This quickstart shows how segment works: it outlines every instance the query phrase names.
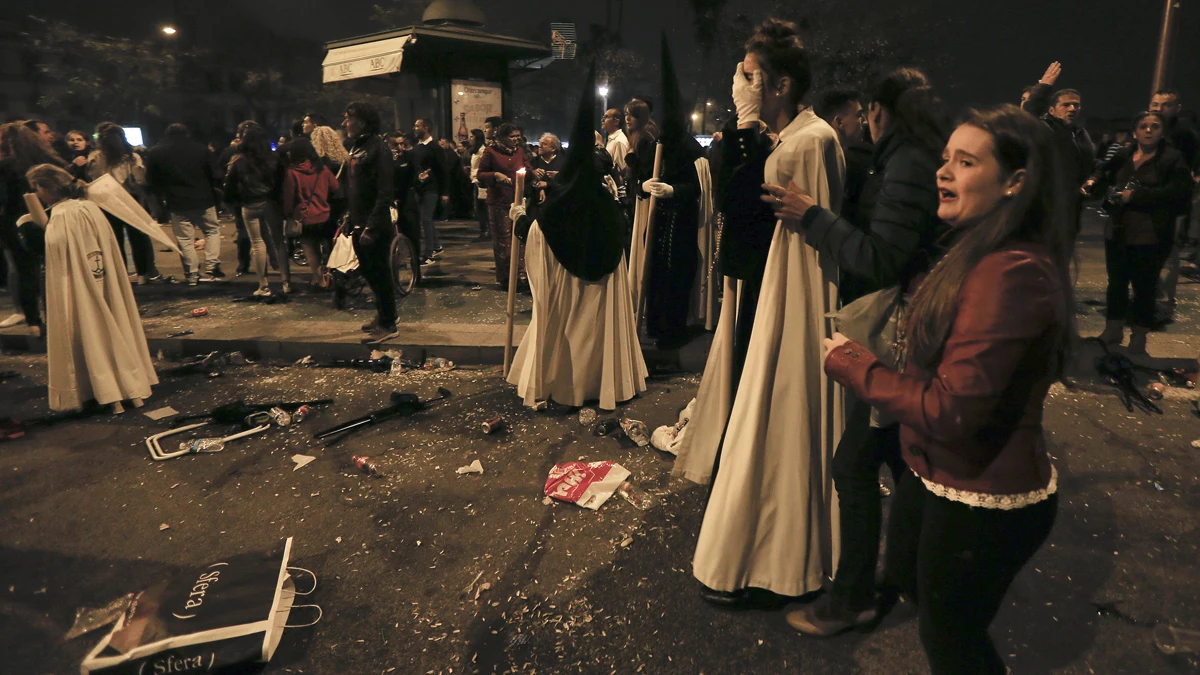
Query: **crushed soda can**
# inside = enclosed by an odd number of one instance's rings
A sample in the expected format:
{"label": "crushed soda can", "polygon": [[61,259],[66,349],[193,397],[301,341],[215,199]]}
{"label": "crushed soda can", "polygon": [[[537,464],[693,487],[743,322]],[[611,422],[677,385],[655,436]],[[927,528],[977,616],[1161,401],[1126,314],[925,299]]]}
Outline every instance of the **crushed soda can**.
{"label": "crushed soda can", "polygon": [[619,428],[619,421],[615,418],[608,418],[598,422],[593,429],[593,435],[599,437],[607,436],[611,434]]}
{"label": "crushed soda can", "polygon": [[451,370],[455,368],[455,363],[445,358],[438,357],[427,359],[423,367],[424,370],[429,371],[440,371]]}
{"label": "crushed soda can", "polygon": [[486,434],[490,434],[504,429],[506,425],[502,417],[494,417],[483,422],[482,427],[485,433]]}
{"label": "crushed soda can", "polygon": [[595,423],[598,416],[595,410],[588,408],[584,408],[579,411],[578,418],[580,424],[584,426],[589,426]]}
{"label": "crushed soda can", "polygon": [[281,427],[290,425],[292,421],[291,415],[280,407],[273,407],[268,412],[272,422]]}
{"label": "crushed soda can", "polygon": [[382,477],[383,473],[379,469],[377,463],[368,456],[355,455],[350,459],[362,472],[372,476]]}
{"label": "crushed soda can", "polygon": [[311,408],[307,405],[301,405],[291,416],[291,422],[294,424],[298,424],[311,415]]}
{"label": "crushed soda can", "polygon": [[201,307],[192,310],[191,315],[194,317],[203,317],[209,314],[207,307]]}
{"label": "crushed soda can", "polygon": [[1147,388],[1146,397],[1150,400],[1161,400],[1164,396],[1166,385],[1161,382],[1151,382]]}
{"label": "crushed soda can", "polygon": [[650,445],[650,434],[647,425],[642,421],[629,418],[624,418],[619,422],[627,437],[634,441],[640,447],[645,447]]}

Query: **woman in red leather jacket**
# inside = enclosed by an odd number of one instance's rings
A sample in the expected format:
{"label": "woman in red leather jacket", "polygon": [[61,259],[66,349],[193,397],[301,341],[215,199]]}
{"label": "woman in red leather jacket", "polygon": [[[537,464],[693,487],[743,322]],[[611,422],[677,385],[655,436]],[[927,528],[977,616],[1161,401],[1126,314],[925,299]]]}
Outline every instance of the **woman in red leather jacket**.
{"label": "woman in red leather jacket", "polygon": [[916,290],[906,323],[908,361],[903,373],[884,367],[867,349],[837,333],[827,341],[826,373],[868,403],[901,423],[902,454],[910,471],[902,476],[892,509],[888,538],[888,579],[918,602],[920,635],[933,675],[1004,675],[1006,669],[987,632],[1012,580],[1050,534],[1057,508],[1057,478],[1046,449],[1041,423],[1045,395],[1062,370],[1073,329],[1069,252],[1071,230],[1056,192],[1051,139],[1043,124],[1012,105],[986,111],[971,111],[949,139],[937,177],[940,201],[938,216],[952,228],[953,247]]}

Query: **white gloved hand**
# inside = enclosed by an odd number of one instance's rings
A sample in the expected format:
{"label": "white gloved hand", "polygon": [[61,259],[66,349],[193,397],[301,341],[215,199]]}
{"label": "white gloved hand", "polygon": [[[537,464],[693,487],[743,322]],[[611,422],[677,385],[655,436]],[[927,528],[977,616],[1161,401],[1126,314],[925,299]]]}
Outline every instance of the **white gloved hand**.
{"label": "white gloved hand", "polygon": [[643,183],[642,188],[644,191],[657,198],[669,198],[673,195],[674,191],[672,186],[659,180],[651,179]]}
{"label": "white gloved hand", "polygon": [[522,204],[515,204],[510,207],[509,216],[510,220],[515,223],[520,217],[526,215],[526,207]]}
{"label": "white gloved hand", "polygon": [[733,81],[732,94],[736,109],[739,127],[743,127],[760,121],[760,114],[763,86],[761,70],[755,71],[749,80],[746,76],[743,69],[743,64],[739,63],[737,67]]}

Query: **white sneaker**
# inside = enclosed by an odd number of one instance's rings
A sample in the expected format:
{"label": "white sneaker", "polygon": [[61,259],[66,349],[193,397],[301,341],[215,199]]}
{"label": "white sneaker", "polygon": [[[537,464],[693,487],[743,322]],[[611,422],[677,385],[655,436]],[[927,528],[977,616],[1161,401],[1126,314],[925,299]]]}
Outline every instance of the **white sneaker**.
{"label": "white sneaker", "polygon": [[7,328],[21,324],[25,322],[25,317],[21,314],[14,313],[0,323],[0,328]]}

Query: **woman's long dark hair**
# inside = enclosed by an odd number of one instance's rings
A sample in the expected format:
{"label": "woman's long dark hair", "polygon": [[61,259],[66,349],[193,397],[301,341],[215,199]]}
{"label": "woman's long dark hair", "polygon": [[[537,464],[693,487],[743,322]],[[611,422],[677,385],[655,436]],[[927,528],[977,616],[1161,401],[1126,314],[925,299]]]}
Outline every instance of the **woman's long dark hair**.
{"label": "woman's long dark hair", "polygon": [[784,20],[769,18],[760,25],[745,46],[746,52],[755,54],[764,68],[763,87],[773,86],[780,77],[791,77],[793,84],[790,103],[796,107],[808,93],[812,83],[811,66],[807,51],[798,35],[799,30],[796,24]]}
{"label": "woman's long dark hair", "polygon": [[108,167],[114,167],[133,156],[133,146],[127,141],[123,127],[113,122],[103,122],[96,126],[97,146]]}
{"label": "woman's long dark hair", "polygon": [[26,126],[24,121],[20,120],[0,125],[0,159],[10,160],[22,175],[35,165],[48,164],[65,167],[66,163],[58,157],[40,135]]}
{"label": "woman's long dark hair", "polygon": [[486,141],[484,132],[480,129],[474,129],[470,130],[471,138],[470,152],[472,156],[475,154],[484,146]]}
{"label": "woman's long dark hair", "polygon": [[247,164],[242,168],[255,175],[262,177],[269,177],[275,170],[277,160],[272,150],[265,129],[255,121],[247,120],[239,124],[237,132],[240,139],[239,153]]}
{"label": "woman's long dark hair", "polygon": [[868,102],[879,104],[893,116],[898,132],[915,140],[935,157],[939,157],[949,135],[949,119],[941,102],[934,93],[928,77],[916,68],[900,68],[889,73],[872,85],[867,92]]}
{"label": "woman's long dark hair", "polygon": [[1060,375],[1065,366],[1071,340],[1075,333],[1071,273],[1072,237],[1065,206],[1058,192],[1059,188],[1051,131],[1041,122],[1012,104],[985,110],[969,110],[961,123],[981,129],[990,135],[995,146],[994,153],[1006,177],[1019,169],[1025,169],[1024,188],[966,231],[959,233],[956,243],[920,286],[912,300],[906,326],[909,361],[931,371],[939,362],[956,317],[960,291],[968,275],[983,257],[1013,242],[1035,242],[1046,246],[1059,272],[1059,282],[1067,302],[1065,329],[1057,336],[1059,359],[1056,367]]}

